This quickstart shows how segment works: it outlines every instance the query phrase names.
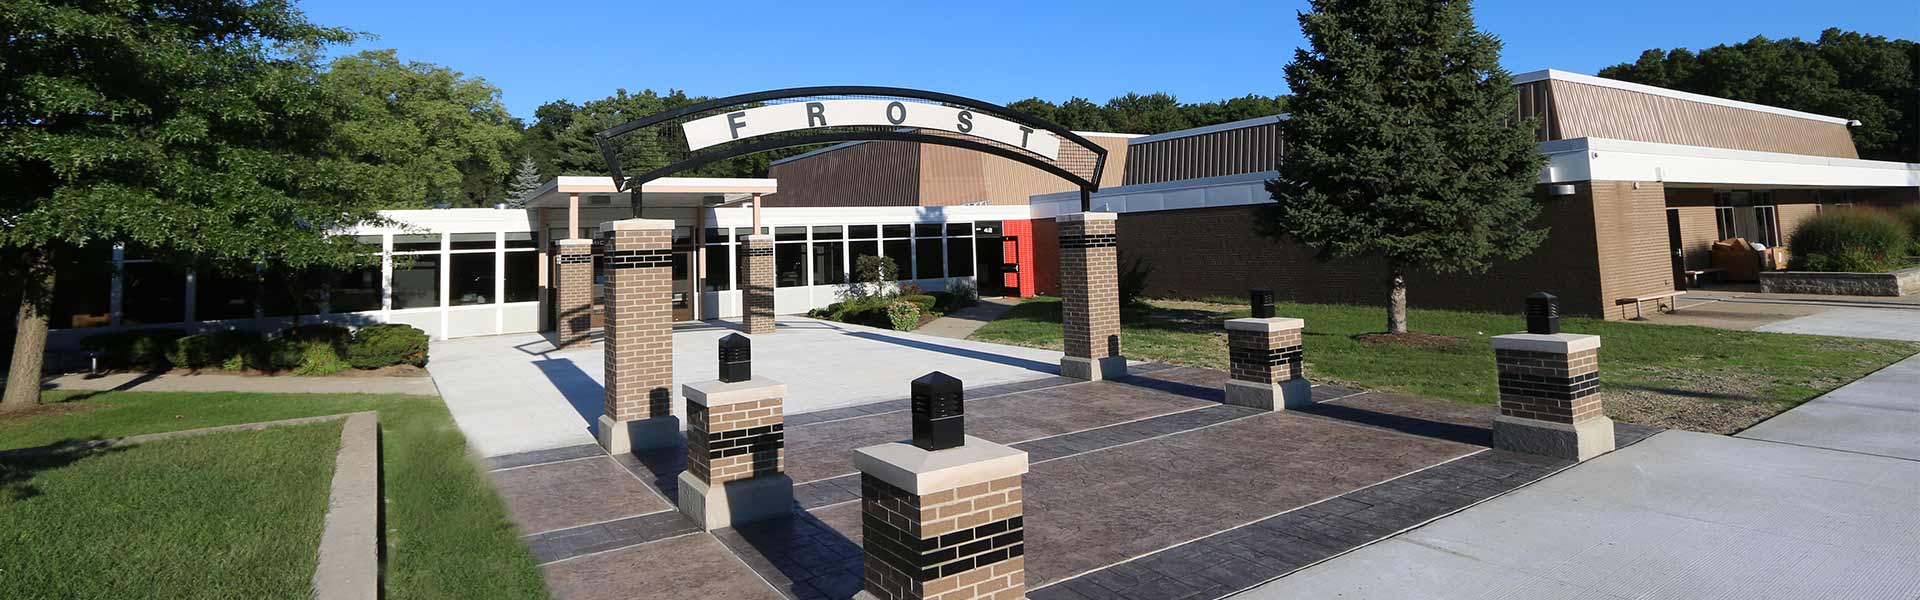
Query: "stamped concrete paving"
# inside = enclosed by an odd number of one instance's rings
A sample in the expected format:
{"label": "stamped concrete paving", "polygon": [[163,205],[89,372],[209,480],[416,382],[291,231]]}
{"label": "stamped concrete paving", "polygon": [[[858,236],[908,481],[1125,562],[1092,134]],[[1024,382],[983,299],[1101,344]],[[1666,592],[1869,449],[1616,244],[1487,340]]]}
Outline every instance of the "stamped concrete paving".
{"label": "stamped concrete paving", "polygon": [[[1491,407],[1316,387],[1317,405],[1298,411],[1271,413],[1219,404],[1224,373],[1144,364],[1126,381],[1085,383],[1052,378],[969,387],[968,432],[1028,451],[1035,465],[1026,480],[1029,592],[1033,598],[1219,598],[1528,483],[1567,465],[1486,449]],[[576,463],[616,464],[668,506],[677,492],[672,483],[680,468],[679,450],[639,456],[592,457],[587,445],[491,458],[495,480],[548,482],[502,486],[558,597],[596,597],[606,589],[667,590],[690,597],[757,598],[770,591],[789,598],[848,598],[861,586],[859,507],[851,449],[907,436],[903,399],[796,416],[788,422],[789,465],[796,478],[796,509],[792,517],[700,534],[677,513],[646,500],[633,505],[630,493],[591,493],[557,484]],[[699,595],[682,592],[689,569],[708,574]],[[556,504],[580,505],[561,512],[546,507]],[[1626,442],[1645,434],[1624,429]]]}

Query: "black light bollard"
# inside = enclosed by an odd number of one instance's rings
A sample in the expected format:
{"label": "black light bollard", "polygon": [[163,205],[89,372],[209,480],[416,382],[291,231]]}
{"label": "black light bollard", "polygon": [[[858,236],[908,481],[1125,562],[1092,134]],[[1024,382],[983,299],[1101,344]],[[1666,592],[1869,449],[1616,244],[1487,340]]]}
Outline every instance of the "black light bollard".
{"label": "black light bollard", "polygon": [[1274,294],[1271,289],[1261,288],[1250,289],[1250,299],[1252,318],[1271,318],[1275,317]]}
{"label": "black light bollard", "polygon": [[1526,297],[1526,308],[1527,332],[1533,334],[1560,334],[1560,319],[1557,308],[1557,296],[1544,292],[1537,292]]}
{"label": "black light bollard", "polygon": [[751,340],[745,336],[735,333],[722,338],[718,343],[719,380],[728,383],[744,382],[751,379]]}
{"label": "black light bollard", "polygon": [[927,451],[937,451],[963,446],[964,430],[963,383],[952,376],[936,371],[911,381],[912,442],[915,446]]}

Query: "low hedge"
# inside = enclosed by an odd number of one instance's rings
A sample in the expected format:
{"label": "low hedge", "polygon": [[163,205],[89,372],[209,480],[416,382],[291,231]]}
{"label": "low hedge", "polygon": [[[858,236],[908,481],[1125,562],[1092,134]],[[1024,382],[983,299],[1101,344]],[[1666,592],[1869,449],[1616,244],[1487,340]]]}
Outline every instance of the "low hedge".
{"label": "low hedge", "polygon": [[165,354],[173,366],[196,369],[205,368],[221,368],[233,370],[258,362],[257,354],[266,342],[266,337],[259,332],[244,330],[225,330],[184,336],[176,340],[173,347]]}
{"label": "low hedge", "polygon": [[85,338],[80,343],[81,349],[102,353],[101,364],[109,368],[163,371],[174,367],[168,356],[179,339],[185,336],[184,331],[177,329],[143,329],[99,334]]}
{"label": "low hedge", "polygon": [[1874,210],[1836,210],[1822,213],[1804,221],[1796,228],[1790,239],[1789,246],[1792,250],[1792,269],[1802,271],[1839,272],[1886,272],[1906,266],[1905,255],[1912,241],[1905,225],[1890,213]]}
{"label": "low hedge", "polygon": [[176,367],[196,369],[209,368],[236,370],[247,368],[270,372],[290,371],[299,375],[322,375],[336,373],[351,368],[374,369],[397,364],[426,365],[428,341],[425,332],[407,325],[388,324],[365,327],[358,333],[338,325],[304,325],[289,327],[270,337],[254,331],[227,330],[188,335],[178,329],[154,329],[104,333],[82,339],[81,348],[103,353],[102,363],[110,368],[162,371]]}
{"label": "low hedge", "polygon": [[940,303],[936,296],[929,294],[900,295],[896,300],[913,304],[918,308],[919,312],[924,313],[932,312],[936,305]]}
{"label": "low hedge", "polygon": [[418,367],[424,367],[427,361],[429,338],[424,332],[411,326],[396,324],[366,326],[354,334],[346,355],[347,360],[354,368],[373,369],[396,364],[408,364]]}

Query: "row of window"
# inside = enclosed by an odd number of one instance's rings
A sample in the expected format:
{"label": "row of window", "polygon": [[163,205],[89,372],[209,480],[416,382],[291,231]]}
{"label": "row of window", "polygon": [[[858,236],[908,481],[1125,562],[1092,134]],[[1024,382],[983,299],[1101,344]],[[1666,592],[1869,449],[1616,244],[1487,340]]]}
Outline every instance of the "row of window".
{"label": "row of window", "polygon": [[[846,284],[861,256],[878,256],[892,259],[899,279],[931,279],[974,275],[973,223],[926,224],[787,226],[773,228],[775,287]],[[742,240],[752,229],[707,229],[702,290],[711,292],[739,289],[737,282],[744,280],[747,258]]]}

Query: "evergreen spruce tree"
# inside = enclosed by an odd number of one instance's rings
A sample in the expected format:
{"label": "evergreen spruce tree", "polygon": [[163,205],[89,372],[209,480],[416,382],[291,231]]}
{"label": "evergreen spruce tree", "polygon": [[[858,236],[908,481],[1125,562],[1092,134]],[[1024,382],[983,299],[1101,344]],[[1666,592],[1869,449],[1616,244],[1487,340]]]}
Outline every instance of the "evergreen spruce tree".
{"label": "evergreen spruce tree", "polygon": [[1292,239],[1317,250],[1323,258],[1384,261],[1389,334],[1407,333],[1407,273],[1415,269],[1447,274],[1484,272],[1495,260],[1525,257],[1545,238],[1547,231],[1529,226],[1539,208],[1529,196],[1545,158],[1537,152],[1533,124],[1513,119],[1517,99],[1510,75],[1499,66],[1500,41],[1474,27],[1469,1],[1457,0],[1317,0],[1298,18],[1310,47],[1298,49],[1284,71],[1291,89],[1290,118],[1279,125],[1286,147],[1278,178],[1266,184],[1276,203],[1264,210],[1259,229],[1267,235]]}
{"label": "evergreen spruce tree", "polygon": [[516,207],[524,207],[527,196],[539,187],[542,182],[538,168],[532,157],[528,156],[521,159],[512,181],[507,191],[506,201]]}

